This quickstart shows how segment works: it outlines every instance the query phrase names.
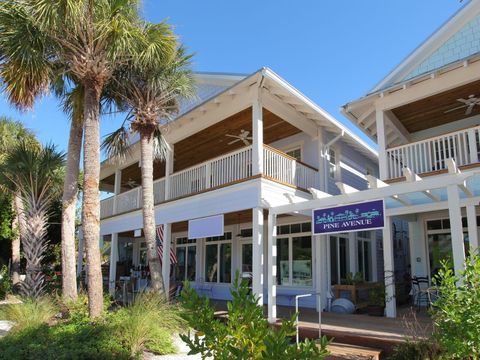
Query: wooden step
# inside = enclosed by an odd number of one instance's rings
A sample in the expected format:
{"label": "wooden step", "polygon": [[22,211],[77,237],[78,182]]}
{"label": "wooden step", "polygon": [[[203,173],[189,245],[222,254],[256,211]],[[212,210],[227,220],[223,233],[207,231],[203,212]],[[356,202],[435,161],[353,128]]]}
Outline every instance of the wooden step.
{"label": "wooden step", "polygon": [[382,350],[366,347],[352,345],[339,343],[330,343],[327,347],[330,353],[330,355],[327,359],[331,360],[335,359],[356,360],[380,360],[380,356],[382,352]]}

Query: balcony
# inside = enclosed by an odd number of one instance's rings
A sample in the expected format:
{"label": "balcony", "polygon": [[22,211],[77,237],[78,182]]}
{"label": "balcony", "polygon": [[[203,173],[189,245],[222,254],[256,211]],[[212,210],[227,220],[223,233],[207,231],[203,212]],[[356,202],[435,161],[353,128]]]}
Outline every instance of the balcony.
{"label": "balcony", "polygon": [[387,179],[401,178],[403,175],[403,168],[407,167],[417,174],[425,174],[439,172],[446,170],[446,159],[453,158],[458,166],[464,166],[478,163],[480,152],[479,134],[480,130],[480,126],[469,128],[401,146],[390,148],[386,150],[387,165]]}
{"label": "balcony", "polygon": [[[154,180],[154,199],[156,204],[181,198],[230,185],[253,178],[252,169],[252,147],[248,146],[175,173],[170,176],[170,183],[168,196],[166,196],[165,178]],[[287,186],[291,186],[305,190],[311,187],[318,188],[319,180],[318,170],[293,158],[270,146],[264,144],[263,155],[263,177]],[[142,205],[142,197],[141,186],[105,199],[101,201],[101,219],[139,209]]]}

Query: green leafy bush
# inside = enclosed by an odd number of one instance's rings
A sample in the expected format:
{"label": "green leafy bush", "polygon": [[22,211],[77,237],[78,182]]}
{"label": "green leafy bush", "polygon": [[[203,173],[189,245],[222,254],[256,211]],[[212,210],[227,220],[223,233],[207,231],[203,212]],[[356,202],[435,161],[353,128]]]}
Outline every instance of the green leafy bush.
{"label": "green leafy bush", "polygon": [[22,303],[5,305],[0,308],[0,318],[4,320],[8,320],[14,323],[12,330],[17,331],[31,328],[35,328],[47,323],[54,317],[57,311],[57,307],[52,299],[48,297],[45,297],[34,300],[28,298],[24,299]]}
{"label": "green leafy bush", "polygon": [[433,305],[432,314],[435,327],[434,337],[444,349],[447,358],[452,359],[462,359],[466,358],[471,359],[478,359],[480,356],[480,258],[477,254],[465,259],[465,270],[456,275],[448,264],[444,263],[435,280],[440,295]]}
{"label": "green leafy bush", "polygon": [[144,350],[148,350],[160,354],[164,354],[177,352],[172,342],[172,334],[184,330],[186,326],[185,322],[180,315],[180,311],[179,306],[169,303],[157,294],[153,293],[143,293],[136,298],[135,302],[130,306],[118,310],[109,317],[110,321],[114,324],[115,330],[115,335],[130,352],[131,356],[136,356]]}
{"label": "green leafy bush", "polygon": [[431,339],[421,339],[423,340],[410,341],[410,340],[395,346],[393,353],[388,359],[391,360],[436,360],[441,359],[443,355],[441,350],[439,346]]}
{"label": "green leafy bush", "polygon": [[5,299],[6,295],[11,293],[12,287],[11,277],[10,276],[8,266],[4,265],[0,268],[0,299]]}
{"label": "green leafy bush", "polygon": [[228,305],[228,317],[222,321],[215,318],[213,308],[210,304],[208,298],[200,298],[195,290],[186,285],[182,293],[181,300],[186,310],[184,315],[190,326],[196,331],[192,338],[186,335],[181,335],[182,340],[190,347],[190,354],[201,354],[203,358],[212,357],[216,359],[324,359],[327,355],[326,346],[328,342],[326,338],[322,338],[319,346],[308,339],[296,346],[291,344],[291,337],[295,335],[294,317],[290,320],[283,321],[281,327],[277,330],[269,325],[263,314],[263,307],[258,305],[257,297],[251,293],[246,281],[239,283],[238,273],[231,292],[233,299]]}

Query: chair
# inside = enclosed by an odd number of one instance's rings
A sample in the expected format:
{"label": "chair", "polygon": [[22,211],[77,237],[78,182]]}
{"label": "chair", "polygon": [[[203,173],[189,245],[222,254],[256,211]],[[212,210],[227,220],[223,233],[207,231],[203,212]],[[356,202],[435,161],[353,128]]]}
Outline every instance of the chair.
{"label": "chair", "polygon": [[412,287],[413,303],[420,311],[422,304],[429,306],[430,302],[430,296],[429,291],[430,283],[428,277],[418,277],[414,276],[412,279]]}

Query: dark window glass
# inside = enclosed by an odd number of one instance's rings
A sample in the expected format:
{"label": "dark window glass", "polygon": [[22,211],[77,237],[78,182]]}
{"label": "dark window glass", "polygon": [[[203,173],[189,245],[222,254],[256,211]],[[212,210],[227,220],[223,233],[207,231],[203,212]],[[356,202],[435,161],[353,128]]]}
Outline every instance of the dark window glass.
{"label": "dark window glass", "polygon": [[249,228],[250,229],[243,229],[240,231],[241,237],[252,237],[253,233],[253,229]]}
{"label": "dark window glass", "polygon": [[289,255],[288,244],[289,238],[278,238],[277,241],[277,283],[280,285],[288,284],[289,282],[290,271],[289,268]]}
{"label": "dark window glass", "polygon": [[312,286],[312,261],[311,240],[311,236],[304,236],[302,237],[294,237],[292,240],[292,273],[293,281],[292,285],[305,286]]}
{"label": "dark window glass", "polygon": [[300,231],[305,232],[311,232],[311,223],[309,222],[305,222],[307,223],[302,223],[301,226],[302,226],[302,230]]}
{"label": "dark window glass", "polygon": [[438,230],[442,229],[442,221],[440,220],[430,220],[432,221],[427,221],[427,230]]}
{"label": "dark window glass", "polygon": [[191,281],[195,281],[196,269],[196,246],[188,246],[187,249],[188,249],[187,264],[187,277],[186,275],[187,280]]}
{"label": "dark window glass", "polygon": [[216,244],[214,245],[206,245],[205,264],[205,277],[207,282],[217,282],[218,266],[218,257],[217,246]]}
{"label": "dark window glass", "polygon": [[230,283],[231,281],[231,245],[230,243],[226,243],[224,244],[220,244],[220,282],[225,283]]}
{"label": "dark window glass", "polygon": [[184,281],[185,279],[186,262],[186,258],[185,254],[186,248],[184,247],[180,247],[176,249],[177,262],[177,266],[174,268],[176,269],[175,273],[175,277],[176,281]]}
{"label": "dark window glass", "polygon": [[301,224],[292,224],[291,223],[290,228],[291,233],[300,233],[301,231]]}

